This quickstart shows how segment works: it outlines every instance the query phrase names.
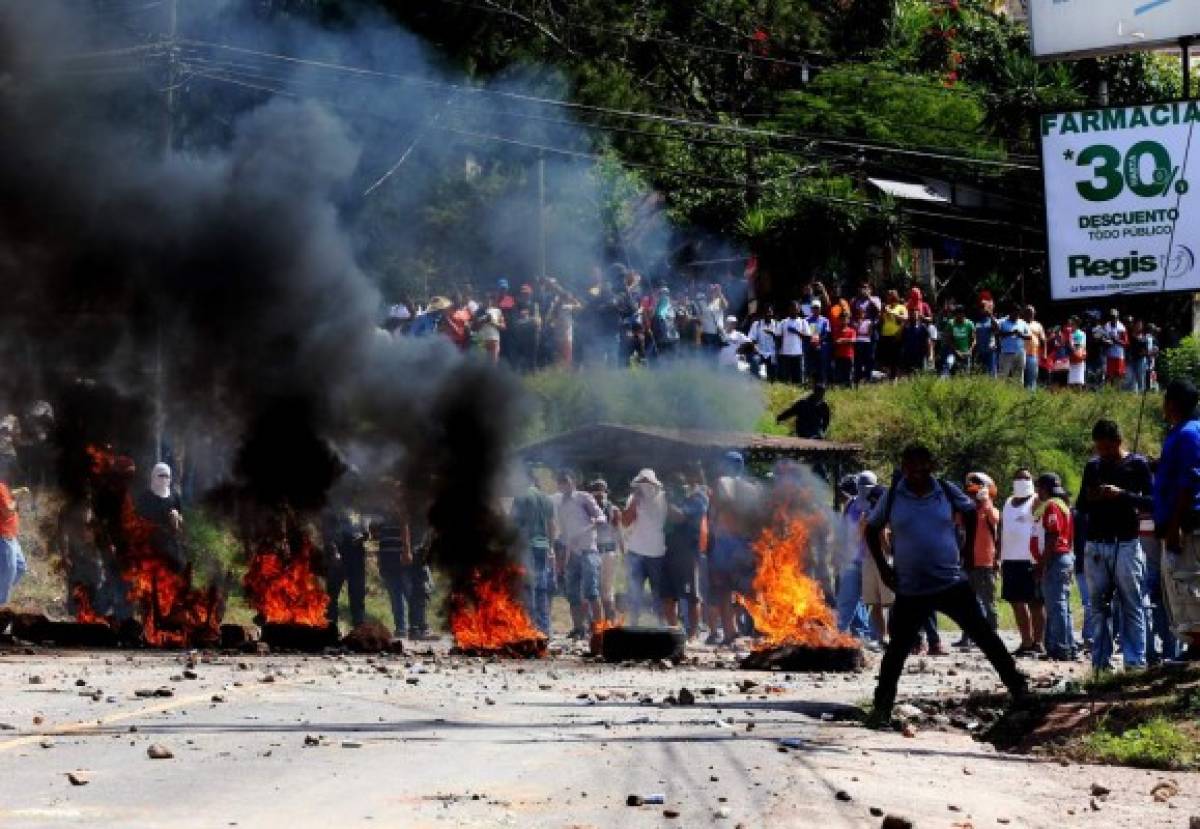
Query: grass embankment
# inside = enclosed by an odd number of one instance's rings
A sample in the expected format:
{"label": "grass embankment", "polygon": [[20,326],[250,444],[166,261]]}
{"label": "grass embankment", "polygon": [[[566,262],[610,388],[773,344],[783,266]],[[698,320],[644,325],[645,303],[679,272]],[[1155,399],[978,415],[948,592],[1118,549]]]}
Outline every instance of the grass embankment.
{"label": "grass embankment", "polygon": [[[950,382],[926,376],[914,380],[865,386],[852,390],[831,390],[828,395],[833,415],[829,437],[834,440],[863,444],[865,465],[886,475],[891,472],[901,447],[917,441],[931,447],[945,476],[961,481],[969,471],[982,471],[992,476],[1002,488],[1014,471],[1027,466],[1035,473],[1058,472],[1072,492],[1077,489],[1084,465],[1092,453],[1091,428],[1100,417],[1116,420],[1123,428],[1128,448],[1133,448],[1142,402],[1140,395],[1117,391],[1090,392],[1040,391],[1032,395],[1015,385],[982,377],[956,378]],[[1162,437],[1161,400],[1156,394],[1146,398],[1137,450],[1152,457],[1158,453]],[[767,411],[759,426],[781,434],[785,428],[774,425],[774,416],[796,398],[798,392],[786,386],[770,385],[767,392]]]}
{"label": "grass embankment", "polygon": [[1005,714],[984,737],[1001,747],[1084,762],[1097,762],[1152,769],[1193,771],[1200,768],[1200,666],[1172,666],[1107,675],[1086,684],[1082,689],[1054,695],[1035,697],[1028,708]]}

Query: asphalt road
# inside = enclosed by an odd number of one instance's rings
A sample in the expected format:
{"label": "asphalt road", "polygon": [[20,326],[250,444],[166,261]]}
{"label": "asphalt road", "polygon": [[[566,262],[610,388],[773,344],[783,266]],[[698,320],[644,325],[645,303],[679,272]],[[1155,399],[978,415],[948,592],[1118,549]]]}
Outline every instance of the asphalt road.
{"label": "asphalt road", "polygon": [[[1069,766],[1003,755],[964,736],[922,732],[913,738],[869,732],[839,719],[868,696],[873,674],[782,677],[736,671],[704,651],[699,665],[671,669],[604,667],[570,655],[539,662],[491,662],[435,656],[379,657],[197,656],[193,679],[184,677],[187,654],[45,653],[0,656],[0,826],[7,827],[443,827],[804,827],[879,826],[871,807],[912,818],[918,826],[1179,827],[1200,810],[1200,776]],[[995,684],[974,658],[929,661],[902,683],[903,694],[948,690],[970,678],[978,688]],[[1148,790],[1166,775],[1184,790],[1171,804],[1153,803]],[[684,686],[698,694],[694,706],[663,705],[662,699]],[[1114,790],[1098,812],[1091,810],[1089,789],[1097,781]],[[627,795],[665,794],[663,805],[626,806]],[[166,745],[175,757],[155,761],[146,754],[151,744]],[[138,697],[161,686],[171,690],[171,697]],[[85,774],[87,785],[72,785],[67,772]],[[743,693],[738,684],[746,678],[760,685]]]}

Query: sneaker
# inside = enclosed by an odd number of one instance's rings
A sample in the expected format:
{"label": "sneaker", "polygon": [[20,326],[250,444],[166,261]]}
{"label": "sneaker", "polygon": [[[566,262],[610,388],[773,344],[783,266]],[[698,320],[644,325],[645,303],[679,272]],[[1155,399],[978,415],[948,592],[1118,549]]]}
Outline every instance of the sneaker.
{"label": "sneaker", "polygon": [[966,636],[962,636],[961,638],[953,643],[953,647],[959,649],[965,649],[970,648],[972,644],[970,639]]}
{"label": "sneaker", "polygon": [[873,709],[863,721],[864,727],[871,730],[884,731],[892,729],[892,718],[890,713],[884,714],[877,710]]}
{"label": "sneaker", "polygon": [[1033,655],[1035,652],[1031,646],[1023,644],[1010,653],[1015,657],[1027,657]]}
{"label": "sneaker", "polygon": [[948,656],[950,652],[944,643],[939,642],[929,647],[928,652],[929,656]]}
{"label": "sneaker", "polygon": [[437,641],[441,638],[436,634],[429,631],[420,631],[413,633],[408,637],[410,641],[417,642],[430,642]]}
{"label": "sneaker", "polygon": [[909,654],[916,656],[925,655],[927,652],[926,646],[923,642],[919,642],[914,645]]}
{"label": "sneaker", "polygon": [[704,644],[708,646],[716,646],[722,643],[722,635],[716,630],[710,632],[704,641]]}

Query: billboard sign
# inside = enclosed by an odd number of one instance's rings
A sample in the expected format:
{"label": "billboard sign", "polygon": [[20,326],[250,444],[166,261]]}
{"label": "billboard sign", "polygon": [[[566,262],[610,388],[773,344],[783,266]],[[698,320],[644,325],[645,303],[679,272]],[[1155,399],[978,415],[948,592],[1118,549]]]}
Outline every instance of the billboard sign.
{"label": "billboard sign", "polygon": [[1200,162],[1200,101],[1178,102],[1044,114],[1040,122],[1046,204],[1049,268],[1052,297],[1056,300],[1078,300],[1107,295],[1176,291],[1200,291],[1200,196],[1190,183],[1187,172]]}
{"label": "billboard sign", "polygon": [[1039,58],[1073,57],[1153,48],[1175,44],[1184,37],[1200,34],[1200,4],[1193,0],[1029,0],[1030,25],[1032,32],[1032,53]]}

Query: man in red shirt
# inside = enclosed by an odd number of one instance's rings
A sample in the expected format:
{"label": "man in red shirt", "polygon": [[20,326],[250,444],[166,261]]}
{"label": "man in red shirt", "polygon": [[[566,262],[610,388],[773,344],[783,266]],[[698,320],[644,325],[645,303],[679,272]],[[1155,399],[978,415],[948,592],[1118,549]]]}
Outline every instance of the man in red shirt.
{"label": "man in red shirt", "polygon": [[1074,530],[1069,498],[1058,475],[1046,472],[1037,479],[1036,486],[1038,500],[1035,509],[1036,528],[1031,540],[1031,550],[1036,568],[1042,570],[1041,582],[1046,617],[1045,646],[1048,658],[1059,661],[1072,661],[1075,657],[1075,646],[1070,606],[1070,589],[1074,574]]}
{"label": "man in red shirt", "polygon": [[20,580],[26,571],[26,563],[18,540],[19,526],[18,508],[13,494],[5,483],[0,482],[0,605],[6,604],[9,600],[12,590]]}

